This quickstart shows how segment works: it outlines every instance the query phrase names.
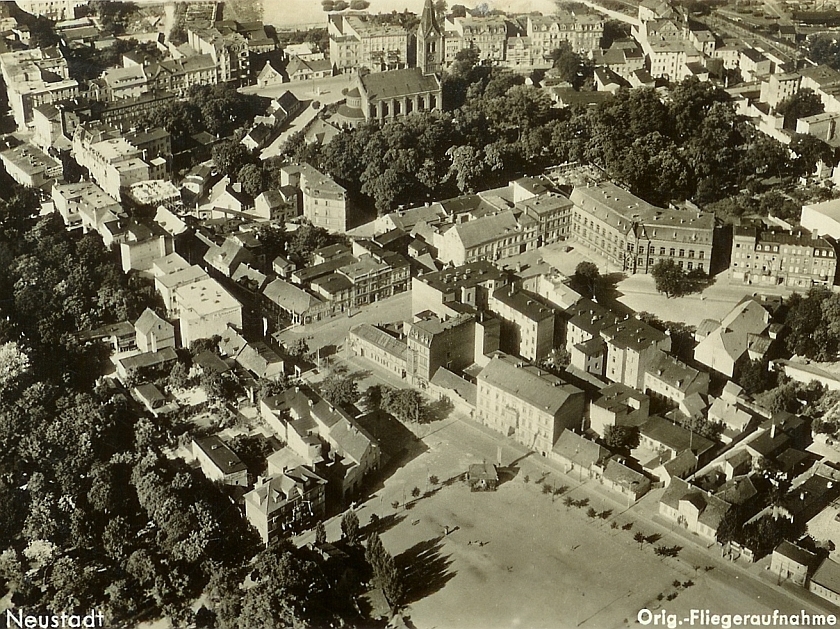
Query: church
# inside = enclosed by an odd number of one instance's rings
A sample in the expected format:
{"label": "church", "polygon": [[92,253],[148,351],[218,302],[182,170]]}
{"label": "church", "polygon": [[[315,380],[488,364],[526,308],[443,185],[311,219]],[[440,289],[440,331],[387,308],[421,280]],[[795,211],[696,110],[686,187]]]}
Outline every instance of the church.
{"label": "church", "polygon": [[347,108],[358,108],[365,119],[382,121],[421,111],[442,110],[442,92],[439,74],[443,69],[444,41],[445,33],[438,20],[431,0],[426,0],[416,35],[416,67],[369,74],[357,77],[355,87],[348,92]]}

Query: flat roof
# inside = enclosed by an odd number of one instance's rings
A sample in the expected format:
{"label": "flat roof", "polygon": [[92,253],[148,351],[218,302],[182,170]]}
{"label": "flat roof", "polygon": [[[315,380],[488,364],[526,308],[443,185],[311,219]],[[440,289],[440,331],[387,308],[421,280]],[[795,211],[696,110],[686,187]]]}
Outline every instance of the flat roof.
{"label": "flat roof", "polygon": [[174,291],[179,305],[183,308],[191,311],[198,316],[206,316],[220,311],[242,307],[240,303],[214,279],[210,277],[177,287]]}

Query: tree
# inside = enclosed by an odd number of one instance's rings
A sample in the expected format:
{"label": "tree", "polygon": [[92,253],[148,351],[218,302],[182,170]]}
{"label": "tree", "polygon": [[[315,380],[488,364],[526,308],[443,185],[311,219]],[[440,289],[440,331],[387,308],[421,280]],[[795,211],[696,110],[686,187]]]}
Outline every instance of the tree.
{"label": "tree", "polygon": [[589,261],[582,261],[577,264],[573,278],[576,288],[580,291],[587,297],[592,297],[595,293],[595,288],[600,278],[600,273],[596,264]]}
{"label": "tree", "polygon": [[749,395],[753,395],[765,391],[772,385],[773,379],[772,375],[769,370],[767,362],[762,360],[748,360],[741,368],[738,380],[739,383]]}
{"label": "tree", "polygon": [[604,442],[607,447],[621,451],[628,451],[638,447],[640,438],[638,427],[613,425],[609,425],[605,428],[604,435]]}
{"label": "tree", "polygon": [[383,394],[382,407],[385,411],[393,415],[403,421],[414,423],[419,423],[423,415],[423,399],[419,392],[414,389],[390,389]]}
{"label": "tree", "polygon": [[571,45],[567,42],[561,42],[559,47],[550,53],[554,68],[557,72],[560,79],[569,83],[576,89],[581,88],[588,75],[591,75],[591,66],[585,58],[573,51]]}
{"label": "tree", "polygon": [[332,373],[320,385],[320,390],[323,397],[333,404],[339,406],[352,406],[359,398],[359,393],[357,384],[354,379]]}
{"label": "tree", "polygon": [[354,510],[350,510],[343,515],[341,522],[342,538],[349,544],[354,545],[358,542],[359,532],[359,520]]}
{"label": "tree", "polygon": [[684,270],[678,266],[674,260],[669,258],[658,261],[653,267],[651,271],[657,291],[663,293],[669,298],[684,294],[685,287],[684,285],[686,274]]}
{"label": "tree", "polygon": [[390,387],[380,384],[370,385],[365,392],[363,399],[366,408],[370,411],[374,411],[379,410],[382,406],[383,400],[385,393],[389,391]]}
{"label": "tree", "polygon": [[646,537],[641,531],[637,531],[634,535],[634,540],[638,543],[640,544],[640,550],[646,540]]}
{"label": "tree", "polygon": [[322,521],[318,521],[316,525],[315,532],[315,542],[320,545],[327,542],[326,530]]}
{"label": "tree", "polygon": [[230,140],[223,140],[212,147],[212,157],[213,161],[220,170],[234,180],[236,179],[240,171],[246,164],[253,163],[253,157],[245,146],[238,142]]}
{"label": "tree", "polygon": [[801,90],[781,101],[776,108],[776,112],[784,117],[784,127],[793,130],[796,128],[796,122],[801,118],[816,115],[824,112],[824,106],[819,96],[812,89],[806,88]]}
{"label": "tree", "polygon": [[247,163],[237,172],[237,179],[242,185],[242,190],[252,197],[257,197],[264,189],[264,174],[261,166],[253,163]]}
{"label": "tree", "polygon": [[171,369],[167,379],[167,389],[171,391],[186,389],[190,384],[189,370],[184,362],[177,361]]}

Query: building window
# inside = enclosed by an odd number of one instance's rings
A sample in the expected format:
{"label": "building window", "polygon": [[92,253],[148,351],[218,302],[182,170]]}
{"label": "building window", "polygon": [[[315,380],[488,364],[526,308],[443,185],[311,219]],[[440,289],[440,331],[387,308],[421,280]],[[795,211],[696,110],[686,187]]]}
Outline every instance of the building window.
{"label": "building window", "polygon": [[659,255],[662,256],[666,255],[665,254],[665,247],[660,247]]}
{"label": "building window", "polygon": [[680,249],[679,252],[679,257],[685,257],[685,251],[684,249]]}
{"label": "building window", "polygon": [[689,258],[694,258],[695,252],[694,250],[689,250],[688,255]]}
{"label": "building window", "polygon": [[675,248],[670,248],[669,254],[672,258],[675,254]]}

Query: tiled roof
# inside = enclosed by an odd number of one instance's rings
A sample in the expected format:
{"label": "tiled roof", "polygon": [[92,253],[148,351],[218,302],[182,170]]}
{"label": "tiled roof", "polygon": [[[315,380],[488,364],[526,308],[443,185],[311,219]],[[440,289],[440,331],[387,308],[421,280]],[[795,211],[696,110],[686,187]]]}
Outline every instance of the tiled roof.
{"label": "tiled roof", "polygon": [[360,78],[363,91],[367,94],[369,102],[376,102],[380,100],[439,91],[441,87],[439,81],[435,75],[425,75],[420,68],[408,68],[410,69],[397,70],[369,74]]}
{"label": "tiled roof", "polygon": [[552,415],[559,411],[571,396],[581,392],[581,390],[538,368],[518,361],[512,357],[496,355],[483,370],[479,376],[479,380],[505,391],[537,409]]}

